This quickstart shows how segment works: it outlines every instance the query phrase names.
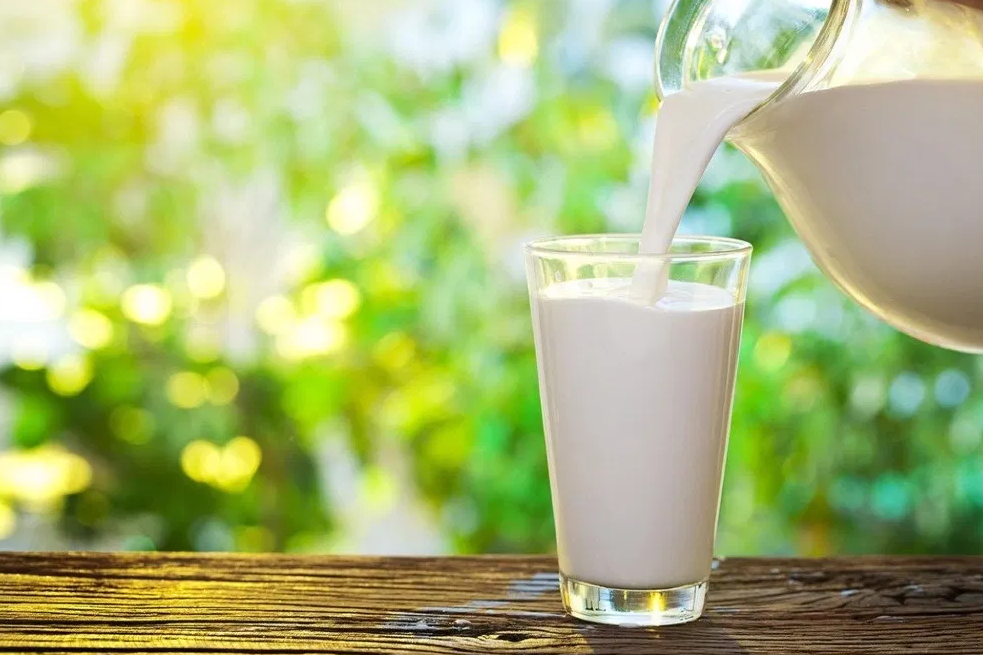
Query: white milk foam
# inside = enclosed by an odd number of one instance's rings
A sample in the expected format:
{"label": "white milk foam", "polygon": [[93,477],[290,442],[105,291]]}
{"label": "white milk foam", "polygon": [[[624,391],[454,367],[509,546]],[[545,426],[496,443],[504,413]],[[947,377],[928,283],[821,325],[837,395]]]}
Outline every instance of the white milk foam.
{"label": "white milk foam", "polygon": [[669,281],[665,295],[653,306],[640,303],[630,294],[630,279],[577,280],[553,285],[532,298],[560,567],[565,575],[584,582],[620,588],[665,588],[698,582],[707,577],[711,561],[724,457],[726,448],[743,308],[726,289],[695,283]]}

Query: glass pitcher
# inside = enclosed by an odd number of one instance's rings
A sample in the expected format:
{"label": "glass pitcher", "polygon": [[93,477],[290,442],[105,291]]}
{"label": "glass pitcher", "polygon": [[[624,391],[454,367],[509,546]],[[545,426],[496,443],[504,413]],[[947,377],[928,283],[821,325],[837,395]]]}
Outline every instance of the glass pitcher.
{"label": "glass pitcher", "polygon": [[983,353],[983,177],[978,173],[983,155],[983,0],[963,0],[964,5],[942,0],[676,0],[663,22],[657,40],[657,92],[661,98],[701,80],[766,71],[782,80],[770,97],[728,133],[727,139],[756,164],[790,221],[823,272],[857,302],[897,328],[921,340],[956,350]]}

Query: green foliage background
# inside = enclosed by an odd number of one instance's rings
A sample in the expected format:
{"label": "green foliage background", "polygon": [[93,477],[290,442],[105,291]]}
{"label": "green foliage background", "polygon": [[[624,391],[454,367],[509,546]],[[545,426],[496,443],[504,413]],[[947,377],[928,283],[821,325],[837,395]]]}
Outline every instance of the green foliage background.
{"label": "green foliage background", "polygon": [[[636,230],[640,227],[653,99],[642,52],[651,49],[658,11],[650,2],[328,2],[273,0],[42,0],[0,7],[0,109],[29,117],[30,135],[0,144],[0,261],[28,251],[19,266],[64,289],[66,317],[88,307],[114,324],[112,343],[89,351],[67,341],[51,351],[41,367],[16,365],[18,343],[39,328],[7,311],[0,340],[6,430],[0,444],[8,455],[56,443],[85,458],[93,473],[86,487],[42,503],[25,501],[30,492],[0,488],[0,503],[23,531],[39,516],[82,547],[114,534],[122,548],[324,549],[341,542],[335,504],[321,466],[325,443],[343,442],[359,462],[358,493],[382,494],[394,475],[381,454],[395,449],[409,457],[411,478],[455,551],[544,551],[553,547],[548,481],[520,243],[542,234]],[[719,535],[718,553],[973,552],[983,548],[983,367],[979,358],[942,351],[901,336],[853,307],[814,270],[763,185],[737,153],[727,151],[716,161],[686,220],[687,229],[743,237],[756,247]],[[337,277],[355,283],[361,303],[343,322],[346,342],[325,355],[287,358],[254,319],[262,299],[281,294],[300,308],[309,285]],[[246,434],[262,448],[262,463],[244,488],[231,491],[193,480],[182,470],[181,453],[195,440],[221,445]],[[241,386],[233,403],[177,408],[166,390],[176,371],[208,373],[218,367],[233,369]],[[137,284],[158,284],[174,297],[173,313],[158,327],[136,325],[120,308],[125,289]],[[329,202],[356,182],[370,188],[377,205],[364,228],[335,230],[325,219]],[[60,348],[88,357],[94,376],[77,395],[56,394],[48,380]],[[194,299],[182,281],[191,262],[205,254],[224,266],[228,286],[215,300]]]}

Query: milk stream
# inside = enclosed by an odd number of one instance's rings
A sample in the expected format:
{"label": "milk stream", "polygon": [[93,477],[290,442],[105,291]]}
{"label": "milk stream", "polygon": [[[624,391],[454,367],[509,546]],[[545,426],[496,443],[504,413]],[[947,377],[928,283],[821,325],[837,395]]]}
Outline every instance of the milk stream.
{"label": "milk stream", "polygon": [[[784,77],[780,74],[760,73],[755,75],[729,76],[697,83],[666,98],[660,106],[656,125],[650,182],[645,219],[639,251],[648,254],[660,254],[668,252],[682,216],[712,156],[728,132],[775,91]],[[656,302],[664,293],[669,272],[660,264],[646,264],[637,269],[633,278],[632,293],[644,302]]]}
{"label": "milk stream", "polygon": [[[983,353],[983,188],[978,174],[983,148],[983,78],[914,79],[857,83],[804,93],[759,107],[779,83],[769,72],[703,81],[665,99],[659,111],[653,150],[652,181],[640,250],[647,253],[667,253],[686,207],[710,158],[725,136],[757,164],[785,213],[825,274],[863,306],[898,329],[924,341],[956,350]],[[642,302],[652,303],[662,296],[668,275],[663,266],[652,264],[636,269],[631,292]]]}

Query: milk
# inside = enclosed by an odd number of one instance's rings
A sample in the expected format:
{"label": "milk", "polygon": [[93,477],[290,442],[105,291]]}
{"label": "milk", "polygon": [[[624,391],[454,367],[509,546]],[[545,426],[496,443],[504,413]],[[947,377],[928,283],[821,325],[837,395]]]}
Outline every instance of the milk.
{"label": "milk", "polygon": [[653,150],[650,187],[640,250],[646,253],[663,253],[667,251],[684,212],[704,172],[717,148],[731,129],[775,92],[785,75],[777,72],[762,72],[754,74],[731,76],[699,82],[663,100],[658,112]]}
{"label": "milk", "polygon": [[[822,270],[856,301],[895,327],[926,342],[958,350],[983,353],[983,191],[979,171],[983,148],[983,79],[917,79],[844,85],[796,95],[768,104],[748,115],[776,89],[781,75],[762,73],[699,82],[667,98],[660,109],[653,152],[653,174],[641,248],[643,252],[665,252],[707,163],[725,135],[758,165],[779,203]],[[660,297],[666,276],[655,265],[637,270],[632,290],[649,303]]]}
{"label": "milk", "polygon": [[[640,247],[641,253],[667,253],[682,216],[713,154],[731,128],[767,99],[779,86],[785,74],[774,72],[765,72],[752,75],[731,76],[696,83],[684,90],[667,97],[660,106],[656,126],[648,200]],[[632,291],[640,300],[651,303],[662,297],[668,277],[664,269],[657,264],[648,264],[638,268],[633,278]]]}
{"label": "milk", "polygon": [[654,305],[638,303],[630,294],[630,280],[611,278],[557,283],[533,296],[533,314],[561,572],[570,578],[604,586],[626,588],[666,588],[698,582],[707,577],[711,560],[743,308],[727,290],[702,284],[670,281],[662,298]]}
{"label": "milk", "polygon": [[912,80],[845,86],[796,96],[763,108],[730,136],[733,142],[757,163],[779,203],[823,271],[862,305],[898,329],[927,342],[959,350],[983,353],[983,80]]}

